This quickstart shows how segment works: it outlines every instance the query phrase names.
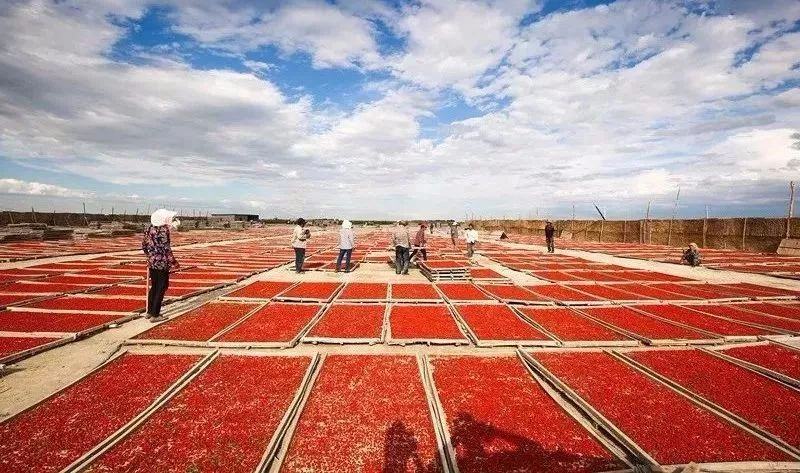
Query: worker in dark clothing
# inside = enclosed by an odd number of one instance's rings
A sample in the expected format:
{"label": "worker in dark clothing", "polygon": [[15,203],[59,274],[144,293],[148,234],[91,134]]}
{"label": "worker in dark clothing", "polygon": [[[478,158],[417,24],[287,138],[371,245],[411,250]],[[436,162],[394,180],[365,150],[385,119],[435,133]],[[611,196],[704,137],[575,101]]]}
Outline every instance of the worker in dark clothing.
{"label": "worker in dark clothing", "polygon": [[681,262],[686,261],[690,266],[695,267],[701,265],[701,256],[698,247],[696,243],[690,243],[689,247],[685,250],[682,257]]}
{"label": "worker in dark clothing", "polygon": [[554,239],[555,229],[553,225],[550,221],[547,221],[544,229],[547,246],[548,253],[554,253],[555,248],[554,243]]}
{"label": "worker in dark clothing", "polygon": [[160,322],[167,319],[161,315],[161,309],[165,294],[168,289],[170,271],[179,268],[179,264],[173,254],[170,242],[170,229],[177,229],[181,222],[174,218],[177,213],[160,208],[151,215],[151,223],[145,230],[142,242],[142,249],[147,258],[149,286],[147,291],[146,318],[153,322]]}
{"label": "worker in dark clothing", "polygon": [[427,261],[426,241],[426,224],[421,223],[419,228],[414,237],[412,244],[414,248],[409,257],[409,261],[413,260],[415,256],[419,253],[421,254],[423,261]]}

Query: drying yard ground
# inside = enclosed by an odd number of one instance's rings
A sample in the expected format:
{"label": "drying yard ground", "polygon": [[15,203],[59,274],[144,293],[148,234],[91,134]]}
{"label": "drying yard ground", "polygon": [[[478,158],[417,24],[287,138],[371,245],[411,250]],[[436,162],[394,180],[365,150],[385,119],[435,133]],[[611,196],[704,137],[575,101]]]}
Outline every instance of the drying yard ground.
{"label": "drying yard ground", "polygon": [[547,255],[535,239],[499,242],[486,235],[472,261],[443,234],[430,237],[427,261],[406,275],[395,275],[388,231],[376,228],[358,229],[352,273],[334,273],[337,232],[314,230],[304,275],[292,272],[288,227],[272,227],[242,233],[181,235],[174,248],[182,269],[172,275],[165,313],[170,320],[156,325],[144,320],[145,264],[133,241],[112,241],[104,254],[103,244],[7,245],[0,252],[8,261],[0,269],[0,464],[0,471],[199,472],[487,472],[671,470],[695,461],[709,471],[800,471],[800,281],[749,271],[687,267],[631,255],[631,247],[574,248]]}

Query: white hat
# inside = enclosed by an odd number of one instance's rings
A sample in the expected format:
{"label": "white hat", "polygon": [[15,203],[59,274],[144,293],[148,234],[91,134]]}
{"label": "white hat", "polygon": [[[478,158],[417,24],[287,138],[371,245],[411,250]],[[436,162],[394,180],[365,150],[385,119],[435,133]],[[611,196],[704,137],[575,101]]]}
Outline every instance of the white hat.
{"label": "white hat", "polygon": [[172,220],[175,216],[176,212],[171,211],[164,209],[157,209],[151,216],[151,224],[154,226],[161,226],[170,224]]}
{"label": "white hat", "polygon": [[342,228],[348,229],[352,228],[352,223],[348,220],[343,220],[342,224]]}

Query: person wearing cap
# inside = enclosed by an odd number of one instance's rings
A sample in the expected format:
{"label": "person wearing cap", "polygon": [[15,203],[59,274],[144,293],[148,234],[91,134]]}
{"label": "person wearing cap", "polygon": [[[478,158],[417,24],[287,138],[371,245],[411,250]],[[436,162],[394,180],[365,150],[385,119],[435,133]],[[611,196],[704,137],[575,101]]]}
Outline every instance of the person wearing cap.
{"label": "person wearing cap", "polygon": [[393,232],[392,239],[393,245],[395,248],[395,257],[396,274],[408,274],[409,262],[410,262],[409,253],[411,244],[410,243],[410,236],[407,227],[407,221],[399,221]]}
{"label": "person wearing cap", "polygon": [[465,238],[467,245],[467,254],[470,259],[474,254],[474,247],[477,242],[478,238],[478,232],[474,229],[473,224],[469,223],[465,232]]}
{"label": "person wearing cap", "polygon": [[548,253],[554,253],[555,248],[554,245],[554,239],[555,229],[551,221],[547,220],[544,230],[546,241]]}
{"label": "person wearing cap", "polygon": [[458,223],[457,221],[453,221],[450,225],[450,233],[453,246],[455,247],[457,246],[458,230]]}
{"label": "person wearing cap", "polygon": [[698,247],[696,243],[690,243],[688,248],[684,252],[682,257],[681,262],[686,261],[690,266],[695,267],[701,265],[701,256]]}
{"label": "person wearing cap", "polygon": [[410,255],[409,260],[413,260],[414,257],[419,253],[421,254],[424,261],[427,261],[426,242],[426,224],[421,222],[418,230],[415,234],[413,241],[413,246],[414,248]]}
{"label": "person wearing cap", "polygon": [[355,245],[355,235],[352,229],[352,223],[345,219],[342,223],[340,233],[340,241],[339,245],[340,251],[337,259],[336,268],[336,272],[339,272],[341,268],[341,264],[343,257],[345,260],[345,271],[346,273],[350,272],[350,264],[352,252]]}
{"label": "person wearing cap", "polygon": [[304,272],[302,268],[304,263],[305,254],[307,246],[307,241],[310,237],[310,230],[305,228],[306,222],[304,218],[298,218],[293,232],[291,244],[295,253],[295,270],[297,274]]}
{"label": "person wearing cap", "polygon": [[170,270],[179,268],[179,264],[175,258],[171,249],[170,238],[170,228],[176,229],[180,225],[180,221],[174,218],[177,213],[164,209],[160,209],[152,213],[150,225],[145,229],[142,242],[142,249],[148,259],[148,276],[150,284],[148,291],[146,317],[153,322],[159,322],[167,319],[161,316],[161,309],[164,297],[169,285],[169,278]]}

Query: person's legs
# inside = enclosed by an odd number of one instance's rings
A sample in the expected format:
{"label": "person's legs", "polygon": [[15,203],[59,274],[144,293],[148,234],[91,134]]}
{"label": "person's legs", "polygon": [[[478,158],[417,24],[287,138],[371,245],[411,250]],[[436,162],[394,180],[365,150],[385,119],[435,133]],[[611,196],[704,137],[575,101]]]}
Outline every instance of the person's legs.
{"label": "person's legs", "polygon": [[151,278],[153,281],[153,287],[150,289],[153,296],[152,305],[150,308],[150,314],[155,318],[159,318],[164,297],[168,287],[169,281],[169,274],[168,270],[151,270]]}
{"label": "person's legs", "polygon": [[345,272],[349,272],[351,269],[350,265],[351,261],[352,249],[347,249],[349,250],[345,250]]}
{"label": "person's legs", "polygon": [[155,274],[157,270],[152,268],[148,268],[149,278],[149,288],[147,296],[147,313],[148,317],[152,317],[154,313],[155,302],[154,304],[157,284],[157,277]]}
{"label": "person's legs", "polygon": [[474,253],[474,243],[467,242],[467,253],[468,257],[472,257]]}
{"label": "person's legs", "polygon": [[427,253],[425,248],[421,248],[420,251],[422,255],[423,261],[427,261]]}
{"label": "person's legs", "polygon": [[402,274],[408,274],[410,259],[409,255],[410,249],[411,248],[402,247],[402,260],[403,258]]}
{"label": "person's legs", "polygon": [[552,238],[547,238],[546,241],[547,245],[547,249],[549,253],[553,253],[554,251],[554,242]]}
{"label": "person's legs", "polygon": [[305,252],[305,248],[294,248],[295,252],[295,269],[298,274],[302,271],[304,259]]}
{"label": "person's legs", "polygon": [[400,246],[396,246],[395,251],[395,258],[396,274],[400,274],[402,270],[402,247]]}
{"label": "person's legs", "polygon": [[[339,272],[341,268],[341,263],[344,256],[347,251],[346,249],[340,249],[336,264],[336,272]],[[347,271],[347,267],[350,265],[346,265],[346,269]]]}

